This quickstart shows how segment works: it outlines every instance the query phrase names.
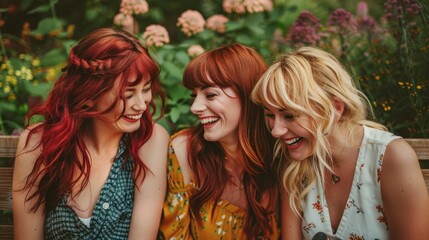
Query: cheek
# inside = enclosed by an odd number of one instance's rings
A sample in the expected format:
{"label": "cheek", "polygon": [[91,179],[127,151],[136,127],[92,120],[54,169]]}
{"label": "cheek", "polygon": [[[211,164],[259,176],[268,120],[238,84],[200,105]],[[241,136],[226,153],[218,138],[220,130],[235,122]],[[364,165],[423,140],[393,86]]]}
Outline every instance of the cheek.
{"label": "cheek", "polygon": [[273,129],[274,125],[274,119],[272,118],[266,118],[266,122],[268,126],[270,131]]}
{"label": "cheek", "polygon": [[144,99],[145,97],[145,101],[150,102],[152,99],[152,92],[150,91],[146,94],[145,95]]}

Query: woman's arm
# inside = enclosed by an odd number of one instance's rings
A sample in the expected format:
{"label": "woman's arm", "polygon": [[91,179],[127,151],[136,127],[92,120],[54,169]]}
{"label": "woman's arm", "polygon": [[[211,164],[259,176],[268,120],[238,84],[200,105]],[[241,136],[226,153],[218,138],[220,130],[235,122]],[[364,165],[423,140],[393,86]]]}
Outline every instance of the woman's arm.
{"label": "woman's arm", "polygon": [[417,157],[414,151],[404,139],[397,139],[388,144],[386,149],[382,167],[381,178],[381,190],[384,207],[385,216],[389,227],[389,235],[394,239],[429,239],[429,197],[418,161]]}
{"label": "woman's arm", "polygon": [[145,164],[149,168],[152,173],[147,174],[143,182],[135,192],[134,204],[129,235],[129,239],[142,239],[142,235],[146,239],[156,239],[159,227],[164,199],[166,191],[167,175],[166,177],[167,153],[168,149],[169,135],[163,127],[155,123],[151,138],[142,146],[139,153]]}
{"label": "woman's arm", "polygon": [[281,188],[281,232],[282,240],[299,240],[303,239],[303,236],[301,230],[301,218],[293,212],[293,211],[290,206],[289,201],[289,195],[282,185]]}
{"label": "woman's arm", "polygon": [[[27,128],[21,135],[18,141],[17,152],[14,167],[12,190],[13,217],[14,223],[14,239],[18,240],[23,239],[44,239],[44,222],[45,218],[43,204],[35,213],[30,210],[34,203],[33,198],[30,202],[25,200],[28,193],[36,191],[34,187],[28,190],[22,191],[23,187],[25,186],[26,180],[33,168],[36,159],[40,153],[39,149],[31,151],[39,140],[37,134],[33,134],[26,148],[25,145],[27,139],[29,130]],[[36,182],[33,186],[38,186]]]}

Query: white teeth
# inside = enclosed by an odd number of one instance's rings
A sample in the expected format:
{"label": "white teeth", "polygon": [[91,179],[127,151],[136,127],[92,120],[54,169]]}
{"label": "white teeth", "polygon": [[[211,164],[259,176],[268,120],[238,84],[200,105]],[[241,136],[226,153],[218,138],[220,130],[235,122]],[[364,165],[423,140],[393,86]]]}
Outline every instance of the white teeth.
{"label": "white teeth", "polygon": [[140,115],[130,115],[124,116],[127,118],[137,120],[141,118],[142,116],[142,114],[138,114]]}
{"label": "white teeth", "polygon": [[208,118],[201,119],[201,124],[205,124],[217,121],[219,118],[210,117]]}
{"label": "white teeth", "polygon": [[295,144],[296,143],[300,140],[301,140],[301,137],[297,137],[289,140],[285,140],[286,144],[291,145]]}

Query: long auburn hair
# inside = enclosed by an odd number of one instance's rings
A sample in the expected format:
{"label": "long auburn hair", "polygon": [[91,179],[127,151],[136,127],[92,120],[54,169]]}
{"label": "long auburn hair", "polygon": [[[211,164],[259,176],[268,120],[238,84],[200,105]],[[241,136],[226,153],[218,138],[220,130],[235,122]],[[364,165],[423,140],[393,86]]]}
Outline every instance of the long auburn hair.
{"label": "long auburn hair", "polygon": [[[239,97],[242,108],[242,120],[238,126],[240,154],[244,157],[244,165],[243,183],[249,208],[246,216],[244,229],[249,239],[253,239],[268,232],[272,232],[267,217],[268,211],[260,204],[263,193],[268,191],[271,203],[276,197],[277,187],[274,174],[271,168],[272,152],[274,141],[270,134],[265,126],[262,107],[255,104],[250,100],[250,93],[259,78],[267,68],[266,64],[261,56],[254,50],[239,44],[233,44],[206,52],[192,60],[185,69],[183,77],[183,83],[186,88],[193,89],[200,87],[217,85],[222,88],[230,87]],[[218,201],[228,180],[228,176],[224,161],[225,153],[219,142],[208,142],[203,137],[204,131],[201,124],[187,131],[190,137],[188,144],[188,156],[189,162],[196,176],[196,183],[199,189],[190,199],[190,205],[194,213],[198,213],[203,204],[208,201]],[[200,214],[196,214],[196,218],[200,218]]]}
{"label": "long auburn hair", "polygon": [[[124,94],[126,86],[137,84],[145,79],[151,81],[151,89],[153,96],[161,98],[161,115],[163,114],[164,104],[164,94],[161,90],[158,78],[159,68],[157,64],[150,56],[148,52],[135,37],[124,31],[107,28],[102,28],[92,32],[71,49],[67,66],[63,68],[63,73],[55,83],[44,104],[35,107],[29,114],[28,119],[35,115],[40,115],[44,117],[44,121],[30,130],[26,143],[27,145],[32,135],[36,133],[41,134],[40,140],[34,149],[41,148],[41,153],[37,158],[31,172],[26,181],[24,189],[36,188],[34,192],[27,194],[26,200],[36,199],[35,203],[30,210],[35,211],[43,204],[45,213],[51,212],[65,193],[70,193],[72,188],[82,179],[83,184],[78,188],[79,193],[89,182],[90,160],[83,138],[83,134],[89,126],[91,119],[108,112],[120,101],[124,102],[123,113],[125,109],[125,99]],[[157,110],[152,97],[149,107],[140,120],[141,127],[134,132],[130,133],[126,141],[126,145],[129,150],[125,154],[121,161],[125,161],[130,156],[134,164],[133,174],[134,184],[139,179],[143,180],[149,170],[138,155],[138,150],[150,137],[153,129],[152,114]],[[113,87],[115,80],[121,75],[118,95],[113,103],[107,110],[98,111],[87,105],[90,102],[96,102],[100,96],[107,92]],[[40,178],[38,185],[33,184]],[[134,82],[128,82],[132,76]],[[79,178],[75,179],[76,171]]]}
{"label": "long auburn hair", "polygon": [[[283,186],[289,194],[289,203],[293,211],[299,216],[302,209],[301,204],[307,194],[319,178],[323,183],[325,168],[331,171],[332,164],[329,160],[331,156],[331,148],[328,138],[329,134],[336,128],[341,129],[350,136],[357,125],[364,125],[379,129],[386,130],[383,125],[371,120],[375,119],[369,102],[366,96],[357,89],[352,78],[341,63],[331,54],[313,47],[302,47],[279,57],[277,61],[272,64],[257,83],[252,93],[252,99],[257,103],[277,109],[286,109],[295,116],[307,116],[310,120],[310,127],[306,128],[315,140],[312,144],[313,155],[302,161],[294,161],[290,156],[283,140],[278,140],[275,146],[275,156],[283,160]],[[344,110],[337,124],[335,124],[335,108],[332,100],[333,96],[344,103]]]}

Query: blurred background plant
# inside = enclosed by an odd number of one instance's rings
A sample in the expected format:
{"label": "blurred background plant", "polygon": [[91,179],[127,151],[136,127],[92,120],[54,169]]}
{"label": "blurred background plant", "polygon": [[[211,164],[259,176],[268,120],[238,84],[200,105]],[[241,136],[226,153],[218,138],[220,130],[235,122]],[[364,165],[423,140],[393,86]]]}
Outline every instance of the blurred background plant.
{"label": "blurred background plant", "polygon": [[161,80],[168,97],[166,116],[160,122],[172,133],[182,128],[195,124],[196,120],[189,110],[191,93],[182,86],[181,81],[184,68],[191,59],[205,51],[228,43],[237,42],[253,47],[271,63],[277,55],[297,46],[308,45],[320,47],[336,55],[352,74],[358,87],[367,95],[373,106],[377,120],[387,125],[390,130],[405,137],[429,137],[429,31],[427,2],[412,0],[361,1],[353,0],[206,0],[173,1],[163,0],[91,0],[83,1],[61,0],[50,0],[48,4],[41,0],[2,0],[0,7],[0,27],[2,43],[0,86],[0,130],[7,135],[24,125],[24,114],[35,100],[43,99],[52,83],[57,77],[66,59],[68,50],[75,41],[96,28],[116,26],[134,34],[145,44],[161,66]]}

